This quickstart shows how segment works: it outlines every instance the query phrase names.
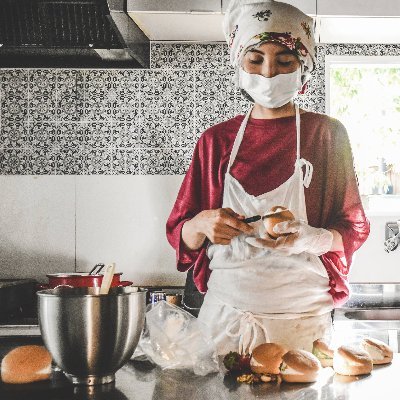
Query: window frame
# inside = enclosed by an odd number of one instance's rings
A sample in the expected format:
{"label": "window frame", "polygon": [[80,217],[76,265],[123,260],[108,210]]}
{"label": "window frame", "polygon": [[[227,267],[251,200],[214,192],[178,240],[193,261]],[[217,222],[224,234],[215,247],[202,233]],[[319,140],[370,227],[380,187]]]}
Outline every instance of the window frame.
{"label": "window frame", "polygon": [[395,66],[400,68],[400,56],[373,56],[351,55],[326,55],[325,58],[325,111],[327,115],[330,115],[330,70],[333,65],[342,64],[340,65],[357,64],[383,64],[386,66]]}
{"label": "window frame", "polygon": [[[347,66],[345,65],[364,64],[379,65],[381,64],[390,67],[400,68],[400,56],[374,56],[352,55],[326,55],[325,60],[325,113],[330,116],[330,87],[331,83],[330,76],[330,71],[333,65],[340,65]],[[366,208],[366,214],[370,216],[385,216],[399,214],[394,209],[390,208],[386,210],[384,209],[370,209]],[[382,202],[385,198],[390,202],[396,201],[396,203],[400,204],[400,195],[393,194],[393,195],[379,195]],[[362,197],[366,196],[372,200],[377,195],[363,195]],[[390,198],[386,197],[390,196]]]}

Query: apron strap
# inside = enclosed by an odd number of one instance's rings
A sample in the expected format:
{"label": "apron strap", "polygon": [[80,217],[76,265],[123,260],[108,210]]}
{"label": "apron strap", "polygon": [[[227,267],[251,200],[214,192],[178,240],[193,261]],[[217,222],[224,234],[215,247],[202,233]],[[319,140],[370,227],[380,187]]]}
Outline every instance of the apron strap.
{"label": "apron strap", "polygon": [[296,124],[296,130],[297,144],[296,157],[296,161],[297,163],[299,159],[300,161],[300,116],[299,107],[296,103],[295,105]]}
{"label": "apron strap", "polygon": [[252,110],[254,106],[250,107],[250,108],[241,124],[241,125],[235,139],[230,156],[228,165],[227,169],[227,173],[229,173],[231,165],[232,165],[235,159],[241,143],[243,138],[246,126]]}
{"label": "apron strap", "polygon": [[311,182],[313,171],[313,165],[308,161],[301,157],[300,152],[300,145],[301,141],[300,134],[300,116],[299,107],[296,103],[295,107],[296,119],[296,129],[297,143],[296,158],[295,167],[302,169],[304,165],[306,168],[302,178],[302,183],[307,189]]}
{"label": "apron strap", "polygon": [[302,184],[307,188],[308,188],[311,182],[313,173],[313,165],[308,161],[303,158],[299,158],[301,159],[296,160],[296,167],[300,169],[302,173],[302,167],[305,166],[305,171],[302,177]]}
{"label": "apron strap", "polygon": [[[246,311],[242,312],[238,310],[236,310],[242,314],[240,318],[232,320],[226,327],[225,332],[229,337],[239,337],[239,354],[251,354],[257,342],[258,336],[258,331],[257,327],[261,328],[264,334],[265,342],[270,342],[269,336],[267,330],[263,324],[255,317],[253,313]],[[236,332],[232,332],[233,328],[238,324],[238,328]]]}

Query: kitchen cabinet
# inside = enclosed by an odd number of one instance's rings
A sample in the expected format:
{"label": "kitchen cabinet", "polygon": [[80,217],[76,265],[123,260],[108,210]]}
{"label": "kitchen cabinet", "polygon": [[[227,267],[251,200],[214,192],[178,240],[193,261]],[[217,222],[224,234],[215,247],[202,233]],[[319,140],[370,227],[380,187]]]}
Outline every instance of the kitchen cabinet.
{"label": "kitchen cabinet", "polygon": [[[397,45],[400,41],[400,31],[399,29],[400,19],[395,17],[377,17],[373,18],[369,17],[318,17],[316,38],[319,38],[319,43],[337,43],[358,44],[362,43],[373,44],[393,44]],[[364,245],[362,249],[366,247]]]}
{"label": "kitchen cabinet", "polygon": [[[316,13],[316,0],[285,0],[285,4],[286,3],[290,4],[298,8],[308,15],[310,15],[314,16]],[[230,0],[222,0],[222,12],[225,13],[230,2]]]}
{"label": "kitchen cabinet", "polygon": [[318,16],[343,16],[366,17],[381,17],[400,16],[400,1],[396,0],[382,0],[378,1],[374,0],[317,0],[317,10]]}
{"label": "kitchen cabinet", "polygon": [[172,0],[168,1],[150,0],[128,0],[127,7],[128,12],[180,12],[184,13],[197,12],[212,12],[221,13],[221,0],[204,0],[200,1],[196,0]]}

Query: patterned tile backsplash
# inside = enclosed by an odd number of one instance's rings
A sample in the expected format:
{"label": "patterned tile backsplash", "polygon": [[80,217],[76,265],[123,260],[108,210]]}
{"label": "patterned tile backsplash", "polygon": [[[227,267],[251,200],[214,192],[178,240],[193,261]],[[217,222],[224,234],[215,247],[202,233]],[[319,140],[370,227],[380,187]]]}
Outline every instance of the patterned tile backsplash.
{"label": "patterned tile backsplash", "polygon": [[[0,69],[0,95],[1,103],[0,126],[0,175],[66,174],[139,174],[162,175],[184,174],[189,164],[195,143],[203,131],[214,124],[233,117],[246,111],[250,105],[234,86],[231,79],[233,71],[229,64],[228,48],[224,43],[204,44],[174,44],[155,42],[151,44],[151,68],[147,70],[131,69],[98,70],[78,69]],[[400,55],[400,45],[333,45],[317,45],[317,66],[306,94],[297,97],[297,101],[302,107],[312,111],[325,113],[325,55]]]}

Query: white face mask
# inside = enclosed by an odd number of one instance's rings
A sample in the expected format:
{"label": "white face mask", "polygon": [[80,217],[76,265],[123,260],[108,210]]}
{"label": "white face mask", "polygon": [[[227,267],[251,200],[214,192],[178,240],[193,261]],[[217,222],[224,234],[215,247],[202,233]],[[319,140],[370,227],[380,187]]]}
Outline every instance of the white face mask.
{"label": "white face mask", "polygon": [[286,104],[294,98],[298,91],[302,90],[301,74],[301,70],[300,68],[291,73],[285,74],[280,74],[270,78],[267,78],[261,75],[248,73],[241,68],[239,68],[239,86],[247,92],[253,99],[257,103],[266,108],[277,108]]}

